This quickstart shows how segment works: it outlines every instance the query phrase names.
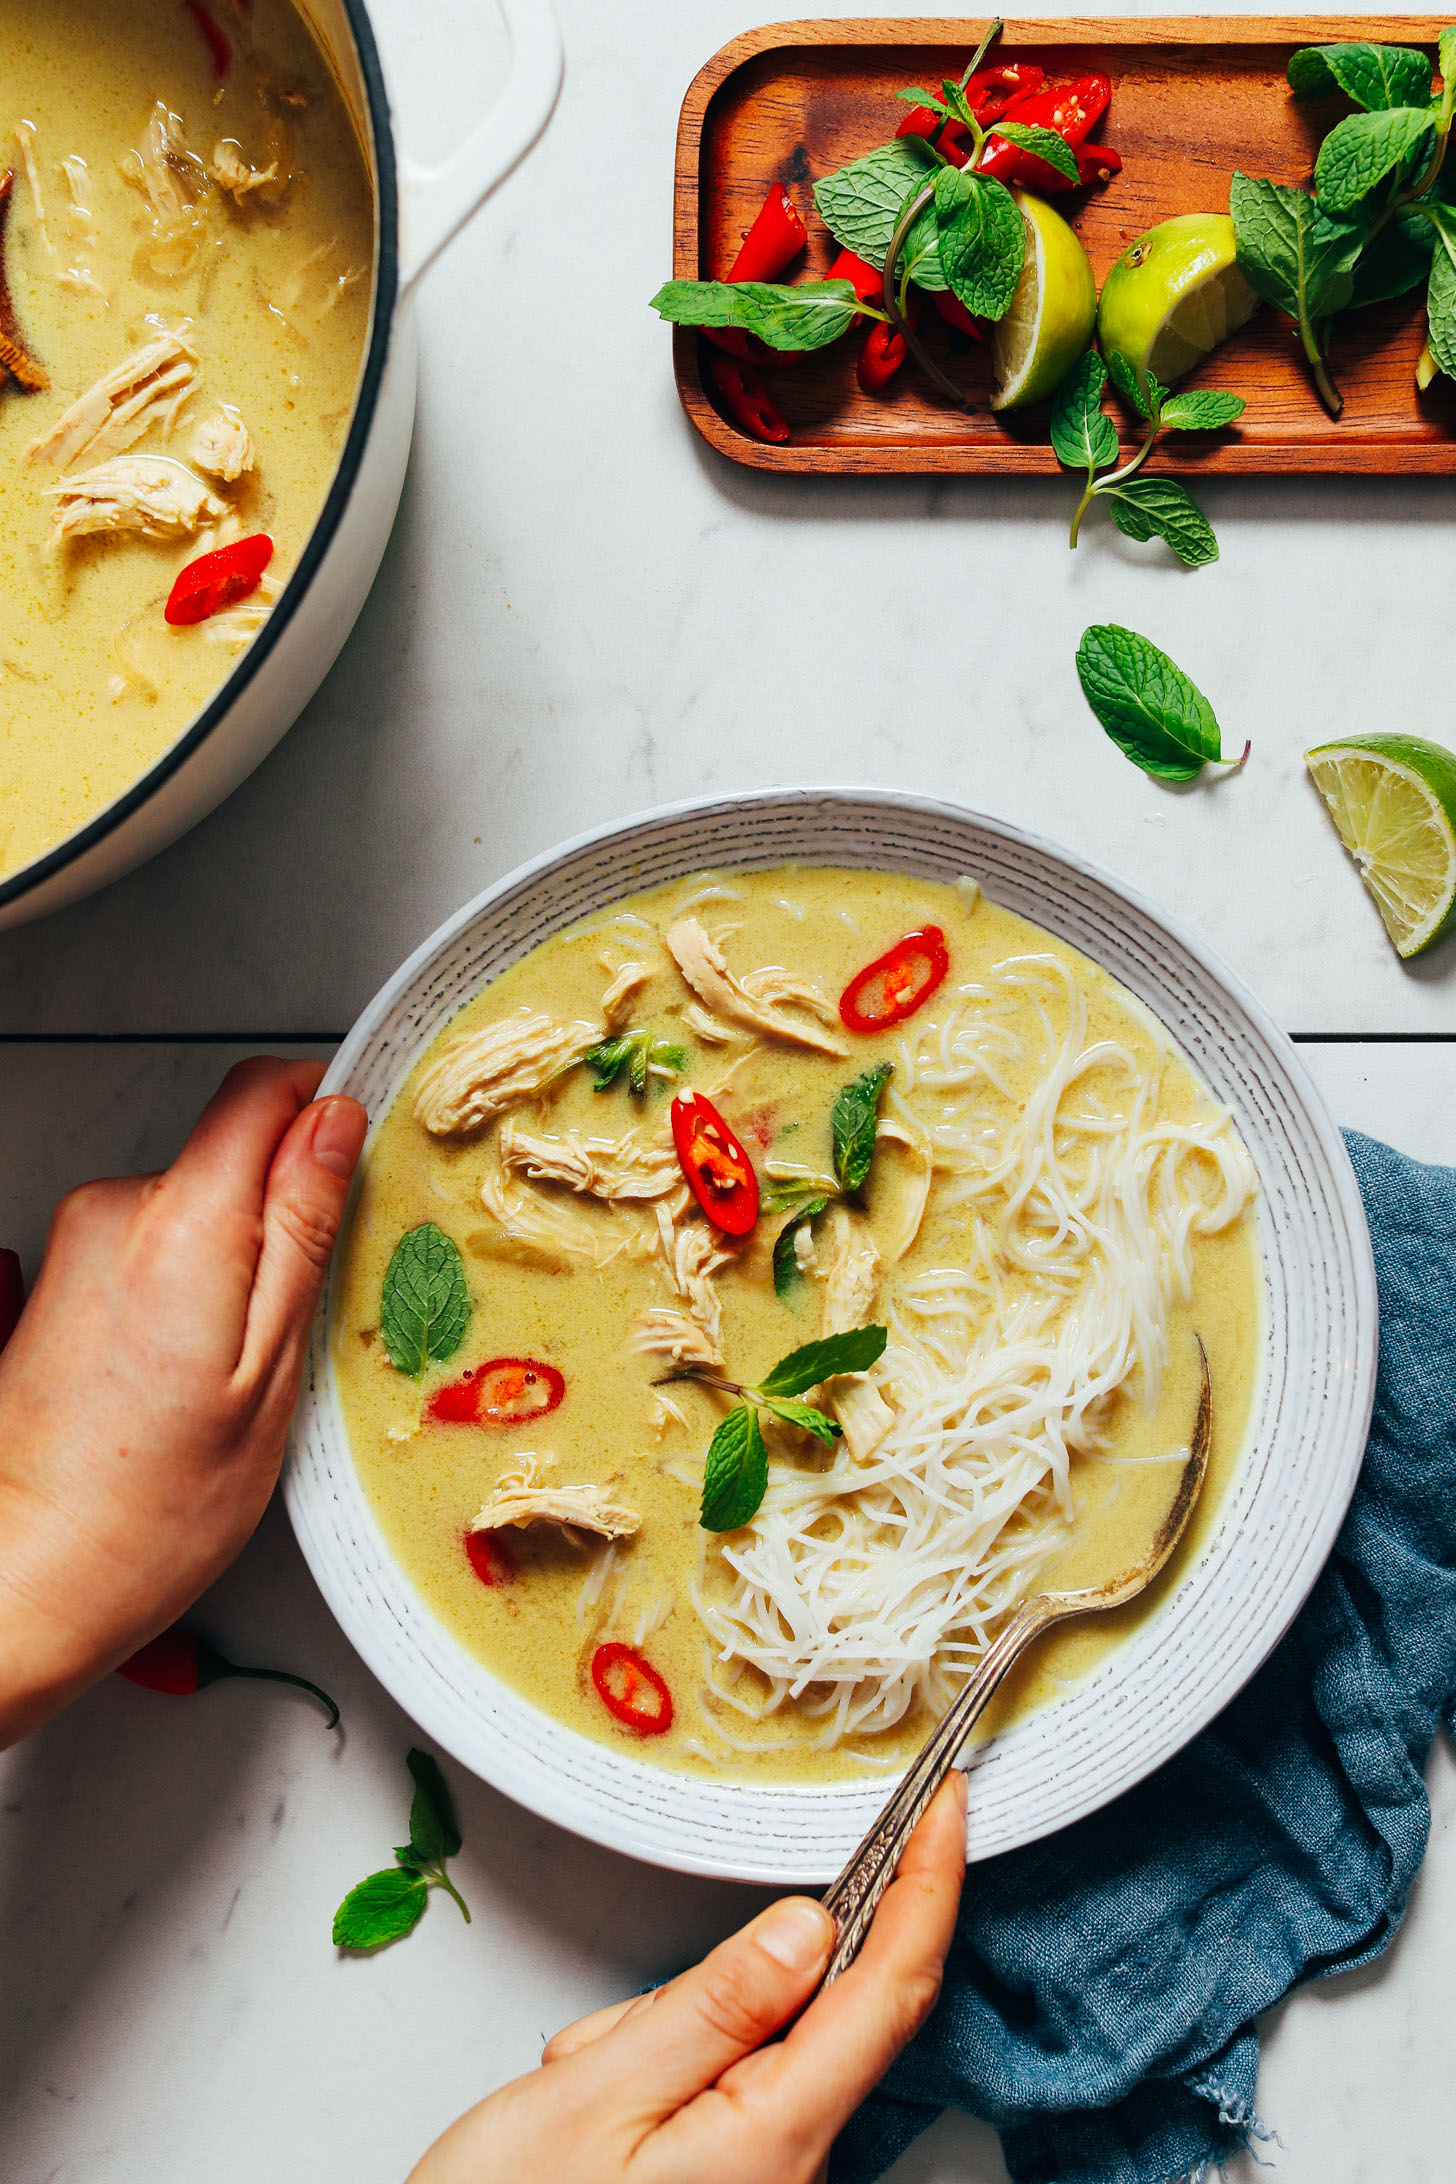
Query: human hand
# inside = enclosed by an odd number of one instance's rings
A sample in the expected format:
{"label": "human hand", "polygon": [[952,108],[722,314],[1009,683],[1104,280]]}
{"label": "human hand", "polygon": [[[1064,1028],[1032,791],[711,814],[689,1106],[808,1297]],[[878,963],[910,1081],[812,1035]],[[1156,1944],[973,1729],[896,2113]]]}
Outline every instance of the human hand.
{"label": "human hand", "polygon": [[821,1906],[806,1898],[784,1898],[678,1979],[646,1996],[599,2011],[558,2034],[544,2050],[541,2068],[492,2094],[453,2125],[416,2166],[408,2184],[519,2184],[520,2177],[547,2177],[560,2184],[813,2184],[839,2131],[929,2013],[939,1991],[942,1962],[953,1931],[965,1862],[966,1781],[954,1770],[910,1840],[858,1958],[832,1986],[818,1994],[782,2041],[772,2042],[819,1985],[834,1938],[833,1922]]}
{"label": "human hand", "polygon": [[22,1736],[172,1622],[230,1563],[256,1526],[276,1480],[318,1296],[368,1122],[363,1109],[346,1097],[313,1102],[322,1065],[257,1058],[232,1069],[171,1168],[162,1175],[89,1183],[58,1206],[35,1290],[0,1361],[0,1746]]}

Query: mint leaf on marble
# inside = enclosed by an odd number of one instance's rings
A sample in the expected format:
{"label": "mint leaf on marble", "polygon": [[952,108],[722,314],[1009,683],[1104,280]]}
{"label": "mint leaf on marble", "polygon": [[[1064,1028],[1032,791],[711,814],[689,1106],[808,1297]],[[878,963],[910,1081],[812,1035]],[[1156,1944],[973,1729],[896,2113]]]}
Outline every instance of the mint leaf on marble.
{"label": "mint leaf on marble", "polygon": [[372,1951],[405,1937],[419,1923],[432,1888],[441,1887],[453,1898],[467,1923],[471,1922],[468,1908],[445,1870],[445,1861],[460,1852],[461,1836],[451,1796],[437,1761],[428,1753],[412,1748],[406,1761],[415,1786],[411,1809],[409,1844],[395,1847],[396,1867],[371,1874],[347,1894],[335,1913],[331,1936],[335,1946],[353,1951]]}
{"label": "mint leaf on marble", "polygon": [[1160,779],[1185,783],[1197,777],[1207,763],[1221,761],[1221,733],[1207,698],[1167,655],[1139,633],[1118,625],[1094,625],[1086,629],[1076,656],[1077,670],[1086,699],[1112,741],[1142,770]]}
{"label": "mint leaf on marble", "polygon": [[427,1903],[428,1884],[418,1873],[398,1866],[371,1874],[347,1894],[335,1914],[331,1938],[337,1947],[358,1951],[374,1950],[406,1936],[417,1925]]}

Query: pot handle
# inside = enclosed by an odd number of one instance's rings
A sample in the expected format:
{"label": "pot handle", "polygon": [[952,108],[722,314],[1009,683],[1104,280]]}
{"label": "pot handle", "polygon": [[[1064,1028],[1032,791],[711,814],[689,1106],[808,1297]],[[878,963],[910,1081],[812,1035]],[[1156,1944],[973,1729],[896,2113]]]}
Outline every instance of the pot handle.
{"label": "pot handle", "polygon": [[511,67],[503,92],[480,126],[438,167],[424,167],[404,156],[400,159],[401,295],[406,297],[434,260],[539,139],[553,113],[561,85],[564,61],[561,37],[551,0],[499,0],[511,41]]}

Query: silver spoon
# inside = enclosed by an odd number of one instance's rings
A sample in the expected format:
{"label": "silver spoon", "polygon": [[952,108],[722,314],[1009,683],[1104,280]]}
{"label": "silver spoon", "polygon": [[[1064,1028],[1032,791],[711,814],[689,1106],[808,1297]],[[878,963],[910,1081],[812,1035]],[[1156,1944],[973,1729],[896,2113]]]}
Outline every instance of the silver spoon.
{"label": "silver spoon", "polygon": [[1138,1596],[1163,1569],[1183,1533],[1205,1482],[1212,1432],[1212,1402],[1206,1353],[1199,1339],[1201,1390],[1190,1448],[1170,1506],[1146,1555],[1134,1565],[1102,1583],[1071,1590],[1047,1590],[1029,1597],[1017,1607],[934,1730],[850,1860],[822,1900],[836,1922],[838,1938],[825,1975],[826,1985],[846,1969],[861,1948],[877,1905],[892,1879],[907,1841],[961,1753],[969,1733],[1015,1660],[1035,1637],[1066,1618],[1118,1608]]}

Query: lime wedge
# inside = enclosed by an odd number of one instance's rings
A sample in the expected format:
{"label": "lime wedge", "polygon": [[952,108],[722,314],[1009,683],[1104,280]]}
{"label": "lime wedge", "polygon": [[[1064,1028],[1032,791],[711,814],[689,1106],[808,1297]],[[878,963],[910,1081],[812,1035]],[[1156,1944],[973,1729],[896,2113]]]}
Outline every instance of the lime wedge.
{"label": "lime wedge", "polygon": [[1088,346],[1096,319],[1096,288],[1091,266],[1081,242],[1066,221],[1042,199],[1019,190],[1015,193],[1026,230],[1028,252],[1012,303],[994,329],[992,352],[998,387],[990,405],[995,411],[1024,407],[1050,396]]}
{"label": "lime wedge", "polygon": [[1456,756],[1434,742],[1391,732],[1320,746],[1305,753],[1308,769],[1402,959],[1414,957],[1443,935],[1456,920]]}
{"label": "lime wedge", "polygon": [[1197,213],[1173,217],[1139,236],[1113,265],[1104,283],[1098,314],[1099,341],[1104,354],[1119,352],[1139,377],[1148,372],[1166,387],[1190,371],[1251,315],[1259,300],[1237,266],[1234,224],[1227,214]]}

